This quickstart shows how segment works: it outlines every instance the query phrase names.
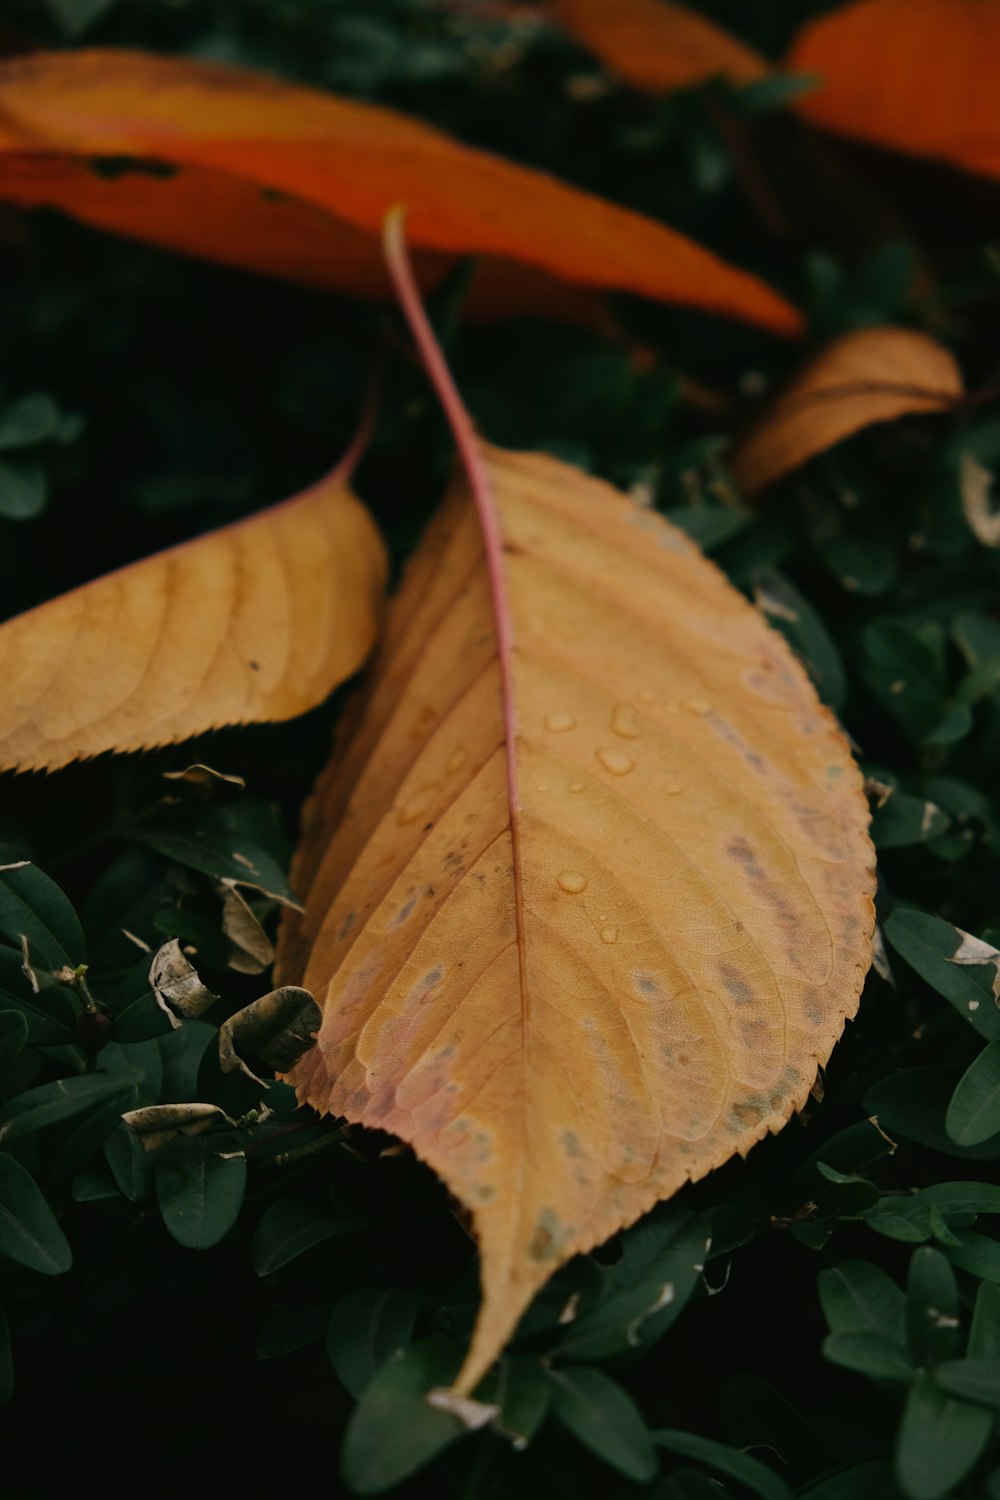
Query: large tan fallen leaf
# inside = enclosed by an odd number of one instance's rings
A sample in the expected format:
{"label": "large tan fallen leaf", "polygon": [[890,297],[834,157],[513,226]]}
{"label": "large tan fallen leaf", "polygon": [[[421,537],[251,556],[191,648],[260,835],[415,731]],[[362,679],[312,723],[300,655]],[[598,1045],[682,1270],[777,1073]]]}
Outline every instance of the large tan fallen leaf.
{"label": "large tan fallen leaf", "polygon": [[789,1120],[855,1009],[871,952],[873,859],[861,782],[844,739],[781,638],[680,532],[604,484],[550,458],[479,447],[484,532],[465,480],[457,482],[406,573],[366,695],[308,810],[294,876],[306,913],[284,924],[278,982],[306,984],[324,1008],[318,1043],[291,1071],[300,1097],[321,1110],[397,1134],[437,1171],[471,1215],[480,1245],[484,1304],[457,1390],[467,1395],[500,1351],[533,1294],[560,1265]]}
{"label": "large tan fallen leaf", "polygon": [[171,743],[222,725],[290,718],[316,705],[361,665],[375,639],[386,572],[384,548],[367,510],[347,491],[341,471],[296,498],[93,581],[0,625],[0,769],[50,769],[109,750],[128,751]]}
{"label": "large tan fallen leaf", "polygon": [[755,82],[767,76],[771,69],[766,59],[701,14],[667,0],[567,0],[554,0],[551,16],[600,59],[610,70],[635,88],[656,94],[722,76],[735,85]]}
{"label": "large tan fallen leaf", "polygon": [[819,352],[764,411],[748,435],[737,446],[729,463],[740,487],[747,494],[755,494],[812,457],[867,426],[906,415],[951,409],[963,394],[962,378],[951,352],[918,331],[884,327],[855,331],[839,338]]}
{"label": "large tan fallen leaf", "polygon": [[803,97],[797,107],[810,121],[841,134],[903,152],[935,158],[970,172],[1000,177],[1000,111],[997,100],[997,59],[1000,54],[1000,7],[995,0],[862,0],[835,9],[809,23],[796,39],[786,63],[792,70],[819,75],[823,86]]}
{"label": "large tan fallen leaf", "polygon": [[667,226],[559,182],[546,174],[465,146],[426,125],[375,105],[335,97],[260,74],[183,59],[123,51],[95,50],[33,55],[0,63],[0,199],[62,208],[100,226],[219,260],[371,295],[386,287],[378,240],[384,214],[398,202],[409,206],[409,233],[424,277],[432,279],[457,255],[474,254],[534,268],[581,287],[621,289],[745,319],[787,335],[800,332],[801,316],[770,287]]}

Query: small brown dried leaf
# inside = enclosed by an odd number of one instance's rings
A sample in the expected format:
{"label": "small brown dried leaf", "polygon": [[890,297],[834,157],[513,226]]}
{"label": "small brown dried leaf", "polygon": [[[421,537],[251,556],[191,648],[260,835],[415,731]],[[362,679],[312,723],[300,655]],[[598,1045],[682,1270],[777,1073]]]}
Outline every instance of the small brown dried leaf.
{"label": "small brown dried leaf", "polygon": [[185,1103],[143,1107],[124,1113],[121,1118],[131,1131],[139,1137],[145,1150],[151,1152],[179,1136],[198,1136],[215,1125],[232,1125],[236,1123],[218,1106],[208,1103]]}
{"label": "small brown dried leaf", "polygon": [[271,942],[251,908],[242,895],[233,886],[225,886],[223,893],[223,931],[232,946],[228,966],[240,973],[256,975],[260,973],[273,962],[274,952]]}
{"label": "small brown dried leaf", "polygon": [[176,1013],[190,1019],[198,1017],[211,1007],[219,998],[203,984],[195,968],[181,951],[179,939],[173,938],[161,946],[153,958],[149,973],[149,982],[157,1001],[175,1029],[181,1024]]}
{"label": "small brown dried leaf", "polygon": [[238,1067],[250,1078],[259,1081],[244,1059],[248,1054],[277,1073],[286,1071],[311,1048],[322,1021],[322,1013],[310,991],[296,986],[283,986],[261,997],[229,1018],[219,1030],[219,1052],[222,1071],[228,1073]]}

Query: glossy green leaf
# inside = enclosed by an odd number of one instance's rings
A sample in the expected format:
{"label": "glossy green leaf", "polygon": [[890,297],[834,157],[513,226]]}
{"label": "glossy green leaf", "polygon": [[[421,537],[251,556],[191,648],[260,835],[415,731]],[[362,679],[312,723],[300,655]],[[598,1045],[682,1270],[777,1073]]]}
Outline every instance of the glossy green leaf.
{"label": "glossy green leaf", "polygon": [[951,1265],[942,1252],[932,1247],[920,1247],[911,1256],[907,1284],[907,1341],[913,1361],[920,1366],[940,1360],[954,1357],[960,1349],[962,1338],[959,1315],[958,1288]]}
{"label": "glossy green leaf", "polygon": [[638,1483],[648,1482],[657,1472],[658,1462],[652,1438],[641,1414],[631,1397],[604,1372],[590,1367],[574,1367],[553,1374],[553,1408],[560,1421],[578,1440],[611,1467]]}
{"label": "glossy green leaf", "polygon": [[947,711],[946,686],[943,671],[936,654],[918,632],[902,622],[883,618],[868,626],[862,638],[862,666],[870,688],[880,701],[897,719],[912,742],[919,746],[924,745],[943,722]]}
{"label": "glossy green leaf", "polygon": [[985,1280],[1000,1283],[1000,1243],[986,1235],[970,1230],[958,1229],[953,1232],[957,1244],[948,1248],[947,1253],[952,1263],[960,1269]]}
{"label": "glossy green leaf", "polygon": [[31,1175],[12,1157],[0,1151],[0,1253],[19,1264],[45,1275],[58,1275],[68,1270],[72,1262],[70,1246],[52,1211]]}
{"label": "glossy green leaf", "polygon": [[842,708],[846,693],[846,677],[839,652],[813,606],[783,575],[773,568],[762,568],[754,575],[754,597],[758,608],[762,610],[771,625],[781,633],[802,660],[822,699],[837,713]]}
{"label": "glossy green leaf", "polygon": [[885,1196],[864,1217],[870,1227],[891,1238],[911,1243],[919,1243],[932,1237],[934,1230],[931,1214],[935,1208],[945,1215],[953,1214],[961,1216],[1000,1212],[1000,1187],[976,1182],[946,1182],[933,1185],[909,1196]]}
{"label": "glossy green leaf", "polygon": [[937,1365],[933,1372],[936,1383],[946,1394],[1000,1411],[1000,1357],[947,1360]]}
{"label": "glossy green leaf", "polygon": [[959,1146],[973,1146],[979,1144],[1000,1132],[1000,1039],[991,1043],[973,1060],[957,1085],[947,1111],[946,1128],[949,1135]]}
{"label": "glossy green leaf", "polygon": [[295,905],[295,899],[283,870],[273,856],[256,838],[252,804],[244,803],[238,811],[223,806],[200,810],[198,817],[180,812],[168,828],[137,828],[132,837],[165,858],[218,880],[252,888],[287,904]]}
{"label": "glossy green leaf", "polygon": [[1000,1355],[1000,1286],[986,1283],[980,1286],[977,1293],[966,1353],[970,1357],[992,1358]]}
{"label": "glossy green leaf", "polygon": [[950,961],[961,944],[961,934],[949,923],[924,913],[907,910],[896,910],[884,925],[885,936],[898,953],[939,993],[949,1000],[962,1015],[989,1041],[1000,1039],[1000,1013],[994,1000],[992,988],[995,971],[990,965],[957,965]]}
{"label": "glossy green leaf", "polygon": [[131,1202],[141,1201],[148,1192],[152,1169],[152,1160],[133,1131],[120,1121],[103,1142],[103,1153],[118,1189]]}
{"label": "glossy green leaf", "polygon": [[28,1026],[26,1018],[19,1010],[0,1010],[0,1085],[16,1060],[28,1039]]}
{"label": "glossy green leaf", "polygon": [[818,1291],[823,1311],[832,1334],[870,1333],[883,1338],[902,1348],[905,1342],[906,1297],[894,1281],[877,1266],[861,1261],[848,1261],[837,1267],[820,1271],[818,1278]]}
{"label": "glossy green leaf", "polygon": [[243,1153],[222,1156],[210,1136],[173,1141],[158,1152],[155,1159],[154,1180],[157,1200],[165,1227],[176,1241],[187,1248],[203,1250],[211,1248],[226,1235],[238,1218],[245,1194],[247,1167]]}
{"label": "glossy green leaf", "polygon": [[895,1468],[897,1481],[907,1500],[941,1500],[968,1474],[979,1458],[989,1439],[994,1419],[989,1411],[949,1396],[936,1385],[932,1373],[925,1371],[918,1374],[910,1389],[896,1441]]}
{"label": "glossy green leaf", "polygon": [[756,1458],[717,1441],[679,1430],[657,1430],[652,1435],[658,1445],[679,1456],[695,1459],[715,1472],[733,1480],[763,1500],[792,1500],[792,1492],[784,1480]]}
{"label": "glossy green leaf", "polygon": [[601,1359],[623,1350],[651,1345],[676,1319],[697,1284],[711,1242],[707,1222],[683,1210],[670,1210],[650,1215],[624,1234],[622,1258],[610,1270],[600,1305],[569,1324],[557,1346],[558,1356],[573,1360]]}
{"label": "glossy green leaf", "polygon": [[120,1125],[122,1115],[136,1106],[138,1099],[137,1085],[133,1083],[123,1087],[54,1130],[47,1143],[49,1175],[53,1190],[59,1191],[67,1185],[78,1171],[90,1164],[112,1132]]}
{"label": "glossy green leaf", "polygon": [[141,1074],[136,1069],[124,1069],[106,1073],[98,1073],[57,1080],[26,1091],[10,1101],[0,1111],[0,1141],[26,1136],[77,1114],[115,1096],[126,1093],[140,1082]]}
{"label": "glossy green leaf", "polygon": [[461,1363],[460,1354],[450,1347],[431,1340],[419,1342],[383,1366],[364,1390],[348,1425],[342,1451],[341,1470],[348,1487],[360,1494],[380,1494],[404,1480],[469,1431],[459,1416],[431,1405],[427,1397],[433,1389],[449,1387]]}
{"label": "glossy green leaf", "polygon": [[874,1379],[909,1382],[914,1374],[914,1367],[899,1344],[879,1334],[865,1331],[830,1334],[822,1343],[822,1353],[831,1362],[866,1375]]}
{"label": "glossy green leaf", "polygon": [[865,1096],[864,1107],[891,1136],[905,1138],[944,1153],[968,1160],[1000,1160],[1000,1132],[978,1146],[967,1148],[960,1147],[949,1137],[945,1128],[946,1110],[961,1075],[959,1069],[943,1067],[903,1069],[881,1080],[870,1088]]}
{"label": "glossy green leaf", "polygon": [[505,1355],[502,1361],[493,1400],[501,1408],[490,1426],[519,1450],[525,1448],[541,1426],[550,1408],[554,1392],[550,1372],[536,1355],[515,1353]]}
{"label": "glossy green leaf", "polygon": [[271,1274],[316,1246],[333,1237],[353,1233],[368,1226],[371,1220],[352,1212],[338,1213],[316,1198],[295,1195],[280,1198],[265,1211],[254,1233],[250,1252],[253,1268],[259,1276]]}
{"label": "glossy green leaf", "polygon": [[877,849],[882,850],[906,847],[925,843],[938,837],[949,829],[951,821],[945,812],[931,801],[894,790],[882,806],[876,806],[872,813],[871,834]]}
{"label": "glossy green leaf", "polygon": [[420,1293],[411,1289],[359,1288],[337,1301],[330,1314],[326,1336],[327,1352],[332,1366],[348,1391],[356,1400],[386,1361],[396,1356],[409,1343],[421,1300]]}
{"label": "glossy green leaf", "polygon": [[86,951],[83,933],[75,911],[59,887],[34,864],[26,863],[0,869],[0,936],[17,949],[23,936],[29,941],[33,958],[39,960],[53,971],[63,965],[74,967],[85,960]]}

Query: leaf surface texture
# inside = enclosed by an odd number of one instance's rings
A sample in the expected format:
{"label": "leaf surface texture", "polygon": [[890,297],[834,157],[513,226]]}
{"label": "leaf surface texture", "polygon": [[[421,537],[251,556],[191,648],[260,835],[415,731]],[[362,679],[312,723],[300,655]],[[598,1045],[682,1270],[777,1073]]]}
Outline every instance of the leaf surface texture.
{"label": "leaf surface texture", "polygon": [[872,857],[860,780],[842,736],[783,641],[678,530],[562,461],[483,447],[500,534],[504,629],[498,631],[483,535],[464,480],[456,483],[409,567],[370,684],[310,805],[294,874],[306,914],[285,920],[279,955],[280,983],[306,983],[324,1009],[318,1044],[291,1072],[300,1095],[319,1109],[392,1132],[412,1144],[471,1213],[481,1247],[484,1305],[458,1388],[469,1392],[508,1339],[529,1299],[557,1267],[784,1123],[801,1103],[855,1006],[870,956]]}
{"label": "leaf surface texture", "polygon": [[360,666],[375,640],[385,580],[385,551],[370,515],[334,475],[292,500],[97,579],[0,625],[0,671],[5,686],[0,704],[0,768],[51,769],[106,751],[131,751],[174,742],[222,725],[290,718],[316,705]]}

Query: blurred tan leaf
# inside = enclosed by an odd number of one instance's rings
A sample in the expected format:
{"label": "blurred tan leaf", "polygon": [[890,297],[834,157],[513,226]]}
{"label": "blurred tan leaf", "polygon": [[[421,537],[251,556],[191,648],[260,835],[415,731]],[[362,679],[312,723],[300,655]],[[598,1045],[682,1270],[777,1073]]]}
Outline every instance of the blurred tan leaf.
{"label": "blurred tan leaf", "polygon": [[700,13],[665,0],[569,0],[555,0],[551,10],[554,19],[600,59],[610,71],[637,89],[656,94],[721,76],[738,85],[764,79],[771,70],[767,60]]}
{"label": "blurred tan leaf", "polygon": [[796,38],[786,63],[791,70],[819,75],[822,87],[798,100],[797,109],[812,122],[843,135],[910,154],[931,157],[967,171],[993,177],[1000,176],[1000,111],[997,107],[997,60],[1000,55],[1000,9],[995,0],[858,0],[811,21]]}
{"label": "blurred tan leaf", "polygon": [[952,354],[926,335],[912,330],[884,327],[850,332],[825,347],[794,377],[783,393],[767,406],[751,430],[736,446],[729,464],[740,488],[748,495],[755,494],[811,458],[867,426],[906,415],[948,410],[964,395],[961,375]]}
{"label": "blurred tan leaf", "polygon": [[0,625],[0,768],[52,768],[109,750],[130,751],[174,742],[222,725],[292,718],[319,703],[363,662],[375,638],[385,578],[385,551],[369,514],[334,476],[294,499],[98,579]]}
{"label": "blurred tan leaf", "polygon": [[364,699],[309,808],[293,879],[308,896],[304,916],[284,914],[279,977],[308,985],[324,1008],[318,1043],[291,1071],[300,1096],[321,1110],[394,1133],[412,1145],[470,1212],[482,1253],[483,1307],[457,1393],[467,1395],[499,1352],[534,1293],[559,1266],[789,1120],[854,1010],[871,954],[873,859],[861,782],[845,740],[781,638],[679,531],[602,483],[557,460],[483,447],[491,528],[483,532],[465,480],[457,482],[409,567]]}

